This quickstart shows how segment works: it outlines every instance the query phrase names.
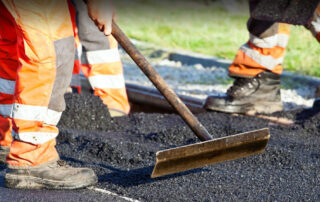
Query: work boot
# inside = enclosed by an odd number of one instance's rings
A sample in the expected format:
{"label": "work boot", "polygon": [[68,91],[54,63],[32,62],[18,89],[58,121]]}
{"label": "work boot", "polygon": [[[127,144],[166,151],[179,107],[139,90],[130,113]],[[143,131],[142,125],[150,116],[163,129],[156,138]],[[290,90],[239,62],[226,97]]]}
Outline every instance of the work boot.
{"label": "work boot", "polygon": [[313,105],[313,109],[317,111],[320,111],[320,98],[319,97],[315,99]]}
{"label": "work boot", "polygon": [[226,96],[208,96],[205,103],[204,108],[217,111],[232,113],[272,113],[276,111],[281,111],[283,108],[281,100],[280,89],[280,75],[269,72],[263,72],[252,78],[244,78],[236,77],[234,82],[232,86],[227,90]]}
{"label": "work boot", "polygon": [[2,146],[0,146],[0,164],[6,164],[6,157],[9,153],[10,151],[10,147]]}
{"label": "work boot", "polygon": [[97,177],[92,169],[86,168],[74,168],[66,165],[65,161],[59,160],[57,161],[48,163],[33,167],[22,167],[12,166],[8,165],[8,168],[5,177],[5,185],[7,188],[24,189],[75,189],[84,188],[93,185],[97,183]]}

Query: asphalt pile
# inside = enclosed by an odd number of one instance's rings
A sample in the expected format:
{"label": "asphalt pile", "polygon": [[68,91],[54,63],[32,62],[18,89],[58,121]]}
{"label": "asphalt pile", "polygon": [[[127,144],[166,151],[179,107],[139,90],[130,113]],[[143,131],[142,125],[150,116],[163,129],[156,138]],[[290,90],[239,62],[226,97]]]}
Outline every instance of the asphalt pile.
{"label": "asphalt pile", "polygon": [[216,164],[172,175],[154,179],[150,178],[155,159],[155,153],[160,150],[199,142],[197,138],[179,116],[174,114],[156,114],[134,113],[126,117],[114,118],[110,117],[106,108],[98,97],[88,95],[66,94],[67,107],[59,124],[60,131],[57,148],[62,158],[66,160],[73,166],[85,166],[93,168],[100,178],[98,186],[132,198],[144,201],[180,201],[255,200],[279,200],[283,201],[298,200],[308,200],[316,201],[320,199],[320,114],[311,110],[302,110],[277,113],[273,115],[293,119],[297,122],[292,126],[285,126],[273,124],[253,117],[235,116],[228,114],[213,112],[198,114],[197,117],[214,137],[226,136],[261,128],[270,127],[271,138],[265,153],[246,158]]}

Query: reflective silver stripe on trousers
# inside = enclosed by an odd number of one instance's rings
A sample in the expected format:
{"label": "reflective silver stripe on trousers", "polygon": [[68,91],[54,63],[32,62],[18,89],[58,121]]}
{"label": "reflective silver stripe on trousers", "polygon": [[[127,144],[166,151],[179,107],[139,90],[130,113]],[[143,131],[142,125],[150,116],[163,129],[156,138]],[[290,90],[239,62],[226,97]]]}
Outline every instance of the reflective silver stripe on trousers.
{"label": "reflective silver stripe on trousers", "polygon": [[102,50],[92,51],[88,51],[86,52],[87,58],[89,64],[96,64],[111,63],[120,61],[120,57],[119,50],[116,48],[112,48],[114,49]]}
{"label": "reflective silver stripe on trousers", "polygon": [[5,79],[1,78],[0,79],[0,92],[6,94],[13,95],[15,90],[15,81]]}
{"label": "reflective silver stripe on trousers", "polygon": [[317,34],[320,33],[320,16],[316,15],[318,16],[311,22],[311,26],[312,26],[310,31],[311,31],[314,36],[315,36],[319,35]]}
{"label": "reflective silver stripe on trousers", "polygon": [[287,45],[289,40],[289,35],[285,34],[276,34],[272,36],[263,38],[260,38],[251,34],[250,35],[250,42],[254,45],[260,48],[273,48],[277,46],[284,48],[286,48]]}
{"label": "reflective silver stripe on trousers", "polygon": [[4,117],[10,117],[11,119],[12,115],[12,109],[13,105],[11,104],[1,104],[0,107],[0,115]]}
{"label": "reflective silver stripe on trousers", "polygon": [[258,51],[254,50],[251,48],[250,48],[248,44],[246,44],[240,47],[241,52],[242,51],[248,56],[254,60],[256,62],[262,66],[270,70],[272,70],[278,65],[283,63],[283,61],[284,57],[279,57],[281,58],[276,59],[270,55],[264,56],[266,55],[261,55]]}
{"label": "reflective silver stripe on trousers", "polygon": [[77,49],[76,47],[76,52],[78,59],[81,59],[81,56],[83,52],[82,53],[83,48],[81,43],[79,43]]}
{"label": "reflective silver stripe on trousers", "polygon": [[58,135],[58,133],[40,132],[27,132],[19,133],[19,134],[14,131],[12,131],[12,136],[14,139],[30,143],[35,144],[43,144],[57,137]]}
{"label": "reflective silver stripe on trousers", "polygon": [[92,76],[88,78],[90,83],[93,89],[94,88],[105,89],[109,88],[110,89],[114,89],[125,88],[125,83],[124,76],[122,75],[95,75],[97,76]]}
{"label": "reflective silver stripe on trousers", "polygon": [[46,107],[39,106],[35,106],[19,104],[15,103],[13,106],[12,118],[17,119],[29,121],[42,121],[47,124],[52,125],[57,125],[59,121],[62,114],[62,112],[58,112],[53,110],[51,110]]}
{"label": "reflective silver stripe on trousers", "polygon": [[78,46],[75,50],[75,58],[73,59],[77,60],[80,60],[81,53],[80,55],[79,51],[82,47],[81,45],[80,48]]}

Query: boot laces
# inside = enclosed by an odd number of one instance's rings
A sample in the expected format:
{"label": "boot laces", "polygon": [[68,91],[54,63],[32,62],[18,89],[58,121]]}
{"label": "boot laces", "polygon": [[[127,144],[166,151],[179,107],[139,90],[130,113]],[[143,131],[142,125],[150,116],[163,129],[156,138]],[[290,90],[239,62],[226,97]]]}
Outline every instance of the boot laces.
{"label": "boot laces", "polygon": [[253,87],[252,82],[257,78],[236,78],[236,79],[231,87],[227,90],[227,94],[233,96],[231,95],[235,95],[238,90],[243,88],[244,86],[248,85],[250,88]]}
{"label": "boot laces", "polygon": [[58,160],[57,163],[59,166],[64,167],[68,164],[65,163],[67,162],[63,160]]}
{"label": "boot laces", "polygon": [[65,167],[66,168],[71,166],[67,165],[66,161],[60,159],[58,160],[57,161],[55,165],[55,167]]}

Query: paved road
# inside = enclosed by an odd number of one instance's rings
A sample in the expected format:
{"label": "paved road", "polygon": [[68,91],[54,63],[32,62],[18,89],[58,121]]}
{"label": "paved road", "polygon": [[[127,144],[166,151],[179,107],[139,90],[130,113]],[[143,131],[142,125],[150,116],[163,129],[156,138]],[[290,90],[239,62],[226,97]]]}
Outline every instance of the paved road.
{"label": "paved road", "polygon": [[[215,112],[199,114],[198,118],[214,137],[220,137],[261,128],[269,127],[272,136],[266,150],[263,154],[213,165],[169,176],[153,179],[149,178],[154,162],[155,152],[161,149],[190,144],[198,141],[194,134],[176,114],[148,114],[140,113],[120,118],[110,119],[107,114],[107,110],[99,98],[90,96],[68,95],[67,100],[68,107],[59,124],[61,130],[57,147],[63,159],[68,161],[72,166],[92,167],[99,177],[99,183],[95,186],[102,190],[109,190],[121,196],[125,196],[143,201],[276,201],[297,201],[305,200],[320,201],[320,113],[309,110],[274,114],[295,120],[296,124],[292,126],[280,126],[255,117],[235,116]],[[125,199],[108,194],[91,190],[65,191],[40,191],[10,190],[3,188],[3,181],[4,169],[0,168],[0,195],[2,201],[125,201]]]}

